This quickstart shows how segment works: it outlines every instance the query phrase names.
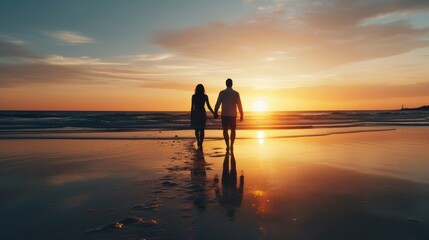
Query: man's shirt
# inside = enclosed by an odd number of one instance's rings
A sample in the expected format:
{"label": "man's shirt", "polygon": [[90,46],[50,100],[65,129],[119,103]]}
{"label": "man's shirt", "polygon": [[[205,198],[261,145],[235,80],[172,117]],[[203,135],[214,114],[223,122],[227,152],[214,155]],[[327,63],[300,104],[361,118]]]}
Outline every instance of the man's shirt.
{"label": "man's shirt", "polygon": [[227,88],[227,89],[221,91],[219,94],[215,107],[215,109],[219,109],[220,104],[222,104],[222,116],[231,116],[236,117],[237,115],[237,105],[241,113],[242,112],[242,108],[241,101],[239,93],[231,88]]}

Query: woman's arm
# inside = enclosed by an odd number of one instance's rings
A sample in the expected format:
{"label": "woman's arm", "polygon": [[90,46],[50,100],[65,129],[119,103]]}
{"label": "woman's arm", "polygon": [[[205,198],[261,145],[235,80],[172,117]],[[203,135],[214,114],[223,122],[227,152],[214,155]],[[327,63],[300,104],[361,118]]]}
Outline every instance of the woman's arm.
{"label": "woman's arm", "polygon": [[190,111],[192,117],[194,106],[194,96],[192,96],[191,101],[191,110]]}
{"label": "woman's arm", "polygon": [[206,94],[206,100],[205,98],[207,105],[207,106],[211,113],[214,114],[214,112],[209,102],[208,96]]}

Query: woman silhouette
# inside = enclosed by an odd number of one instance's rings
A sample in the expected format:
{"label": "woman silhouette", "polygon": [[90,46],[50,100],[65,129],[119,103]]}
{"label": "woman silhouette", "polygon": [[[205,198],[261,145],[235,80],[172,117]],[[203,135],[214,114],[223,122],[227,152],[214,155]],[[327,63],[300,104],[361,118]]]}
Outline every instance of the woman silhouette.
{"label": "woman silhouette", "polygon": [[197,141],[199,151],[202,150],[202,145],[204,138],[206,123],[206,117],[205,102],[209,110],[214,114],[214,112],[210,105],[208,97],[205,93],[204,85],[198,84],[195,89],[195,93],[192,97],[191,112],[191,127],[195,130],[195,134]]}

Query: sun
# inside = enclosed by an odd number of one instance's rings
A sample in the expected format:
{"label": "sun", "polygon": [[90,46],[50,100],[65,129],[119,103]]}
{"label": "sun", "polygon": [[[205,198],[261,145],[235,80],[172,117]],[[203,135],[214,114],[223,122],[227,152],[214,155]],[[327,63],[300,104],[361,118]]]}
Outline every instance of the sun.
{"label": "sun", "polygon": [[262,112],[267,110],[267,106],[266,101],[262,100],[256,100],[253,104],[253,110],[258,112]]}

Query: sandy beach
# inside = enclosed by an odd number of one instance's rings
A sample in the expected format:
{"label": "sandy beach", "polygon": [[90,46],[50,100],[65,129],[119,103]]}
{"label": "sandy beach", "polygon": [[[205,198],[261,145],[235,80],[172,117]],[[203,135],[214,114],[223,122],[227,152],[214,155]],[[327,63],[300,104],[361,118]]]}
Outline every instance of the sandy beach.
{"label": "sandy beach", "polygon": [[237,140],[233,155],[225,155],[223,141],[214,138],[205,142],[203,154],[198,152],[192,139],[99,140],[65,139],[31,139],[1,140],[0,161],[0,199],[2,239],[265,239],[428,239],[429,215],[429,170],[427,142],[429,131],[424,127],[413,127],[379,132],[366,132],[307,137],[277,138],[267,137],[264,131],[246,132],[256,137]]}
{"label": "sandy beach", "polygon": [[108,1],[104,0],[38,1],[0,0],[0,240],[308,240],[429,240],[429,0],[235,0],[202,1],[196,0]]}

